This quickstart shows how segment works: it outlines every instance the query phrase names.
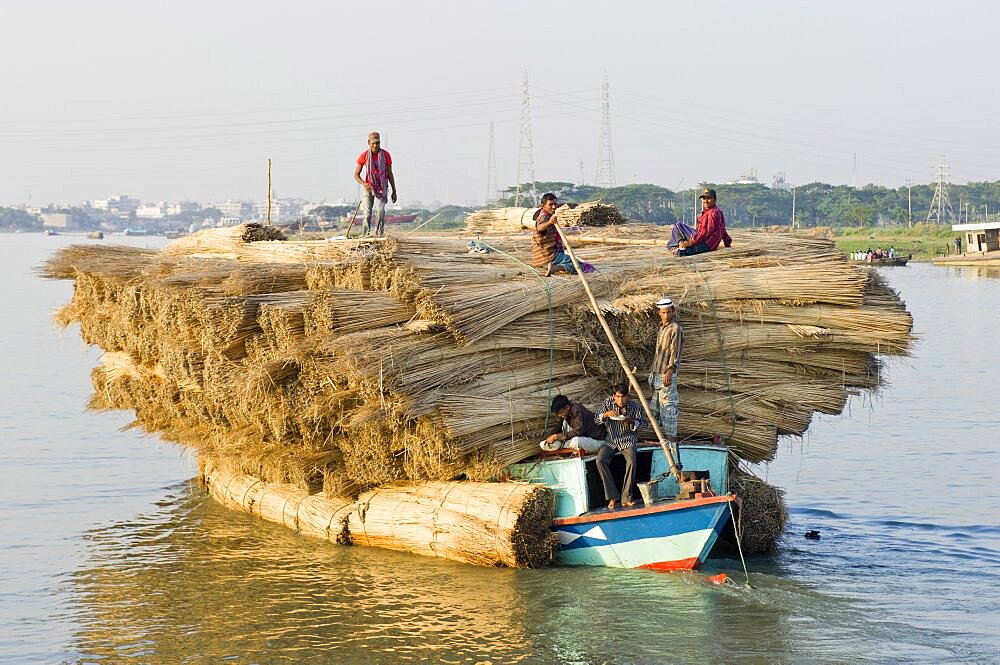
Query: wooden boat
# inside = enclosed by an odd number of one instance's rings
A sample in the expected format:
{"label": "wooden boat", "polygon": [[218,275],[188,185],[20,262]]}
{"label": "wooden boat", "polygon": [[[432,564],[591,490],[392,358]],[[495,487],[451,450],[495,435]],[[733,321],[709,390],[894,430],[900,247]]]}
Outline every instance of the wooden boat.
{"label": "wooden boat", "polygon": [[912,254],[904,256],[884,257],[858,260],[854,259],[850,259],[853,263],[866,264],[877,266],[906,266],[908,261],[912,259]]}
{"label": "wooden boat", "polygon": [[[737,497],[728,494],[728,448],[713,444],[681,444],[678,452],[686,472],[708,479],[706,491],[695,493],[688,498],[678,498],[680,487],[667,473],[669,466],[660,446],[642,446],[637,449],[636,475],[642,497],[635,497],[636,507],[608,510],[596,464],[596,455],[573,450],[559,450],[509,467],[512,479],[546,484],[556,492],[556,515],[551,529],[560,538],[555,560],[566,565],[586,565],[663,570],[693,570],[702,564],[732,514],[732,503]],[[611,469],[620,487],[624,477],[624,458],[616,455],[611,464]]]}

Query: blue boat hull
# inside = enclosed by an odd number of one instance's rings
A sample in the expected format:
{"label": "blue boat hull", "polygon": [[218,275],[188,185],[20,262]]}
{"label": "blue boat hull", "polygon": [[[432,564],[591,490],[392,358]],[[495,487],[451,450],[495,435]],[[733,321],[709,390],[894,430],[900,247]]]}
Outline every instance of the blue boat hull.
{"label": "blue boat hull", "polygon": [[731,513],[730,502],[735,496],[713,496],[628,510],[609,511],[568,518],[557,518],[552,524],[561,541],[556,560],[566,565],[587,565],[664,570],[690,570],[699,567],[707,556]]}

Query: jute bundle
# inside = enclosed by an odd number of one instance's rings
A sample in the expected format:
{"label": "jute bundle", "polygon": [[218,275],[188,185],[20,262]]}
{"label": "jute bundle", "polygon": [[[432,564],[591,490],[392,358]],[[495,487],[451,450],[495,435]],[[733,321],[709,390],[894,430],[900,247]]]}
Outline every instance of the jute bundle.
{"label": "jute bundle", "polygon": [[574,206],[560,206],[557,210],[556,215],[561,225],[566,226],[580,226],[601,227],[611,225],[623,224],[626,220],[614,205],[602,203],[598,201],[585,203]]}
{"label": "jute bundle", "polygon": [[353,542],[451,559],[480,565],[533,568],[546,565],[551,559],[557,542],[548,528],[552,520],[554,503],[552,490],[536,485],[521,483],[434,482],[418,485],[393,485],[362,494],[349,515],[349,525]]}
{"label": "jute bundle", "polygon": [[533,228],[532,216],[537,207],[526,208],[514,207],[506,208],[489,208],[477,210],[467,215],[465,229],[467,233],[517,233],[523,228]]}
{"label": "jute bundle", "polygon": [[788,515],[784,500],[784,491],[741,469],[735,467],[730,474],[730,487],[740,498],[736,527],[744,554],[761,554],[773,552],[777,547],[777,543],[787,523]]}
{"label": "jute bundle", "polygon": [[[159,253],[123,249],[73,248],[55,256],[46,268],[47,276],[76,279],[73,300],[58,313],[61,324],[80,320],[83,338],[110,353],[94,375],[94,407],[134,409],[137,425],[198,448],[238,472],[276,483],[323,486],[329,494],[355,494],[400,480],[488,479],[508,464],[536,454],[539,436],[552,419],[548,401],[560,391],[594,409],[623,374],[585,299],[577,277],[540,278],[530,266],[530,241],[525,235],[489,239],[491,254],[469,254],[465,237],[388,238],[375,241],[247,241],[249,227],[208,231]],[[664,251],[668,228],[625,224],[582,230],[580,256],[598,267],[587,277],[629,362],[643,372],[650,366],[658,321],[651,303],[666,294],[675,300],[687,340],[680,376],[682,395],[680,437],[724,436],[738,459],[771,460],[779,434],[802,434],[814,413],[840,413],[848,395],[885,384],[879,354],[905,354],[913,322],[896,294],[876,276],[848,265],[828,241],[735,233],[735,248],[682,259]]]}
{"label": "jute bundle", "polygon": [[268,483],[249,475],[236,473],[208,458],[200,459],[202,477],[212,497],[228,508],[249,513],[308,535],[327,539],[337,543],[376,546],[481,565],[531,568],[545,566],[551,561],[557,541],[550,532],[554,503],[551,489],[524,483],[485,483],[459,482],[388,486],[364,494],[356,501],[318,496],[297,485]]}

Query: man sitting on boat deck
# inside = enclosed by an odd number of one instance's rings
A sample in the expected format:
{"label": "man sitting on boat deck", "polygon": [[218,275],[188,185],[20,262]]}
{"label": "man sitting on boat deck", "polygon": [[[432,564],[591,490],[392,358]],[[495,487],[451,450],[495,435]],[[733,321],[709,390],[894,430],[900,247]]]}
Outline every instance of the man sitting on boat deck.
{"label": "man sitting on boat deck", "polygon": [[560,395],[554,397],[551,404],[551,412],[560,418],[560,422],[555,425],[544,442],[551,445],[559,441],[563,448],[577,449],[587,452],[597,452],[603,444],[606,434],[605,426],[597,422],[593,413],[580,404],[572,401],[564,395]]}
{"label": "man sitting on boat deck", "polygon": [[[620,498],[624,507],[634,506],[636,448],[638,444],[637,430],[648,427],[649,424],[638,401],[629,398],[629,390],[627,385],[623,383],[613,386],[611,396],[607,398],[596,417],[596,423],[607,425],[607,440],[597,453],[597,466],[604,488],[609,510],[614,510],[617,506]],[[620,452],[626,461],[625,476],[622,491],[619,492],[610,469],[610,462],[616,452]]]}
{"label": "man sitting on boat deck", "polygon": [[731,246],[732,240],[726,229],[724,214],[717,204],[717,197],[715,189],[705,188],[700,197],[703,209],[697,220],[697,226],[693,237],[678,241],[677,250],[670,250],[679,256],[687,256],[716,251],[722,242],[726,248]]}

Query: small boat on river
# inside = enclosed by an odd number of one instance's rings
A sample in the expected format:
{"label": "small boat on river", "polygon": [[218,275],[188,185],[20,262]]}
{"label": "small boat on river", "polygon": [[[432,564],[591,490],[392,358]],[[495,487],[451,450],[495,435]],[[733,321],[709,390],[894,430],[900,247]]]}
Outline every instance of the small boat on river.
{"label": "small boat on river", "polygon": [[[686,471],[680,472],[685,491],[668,472],[669,465],[662,447],[644,445],[637,448],[636,477],[641,493],[634,507],[608,510],[594,454],[564,449],[541,454],[539,458],[512,465],[508,470],[513,479],[546,484],[556,492],[556,513],[551,530],[560,538],[556,561],[568,565],[587,565],[660,570],[693,570],[702,564],[732,514],[732,503],[737,497],[728,493],[728,448],[722,444],[680,444],[679,457]],[[625,462],[620,455],[611,461],[611,471],[620,487],[623,481]],[[691,491],[694,484],[702,491]]]}
{"label": "small boat on river", "polygon": [[912,259],[912,253],[905,256],[881,257],[876,257],[861,259],[851,259],[852,263],[865,264],[876,266],[906,266],[908,261]]}

